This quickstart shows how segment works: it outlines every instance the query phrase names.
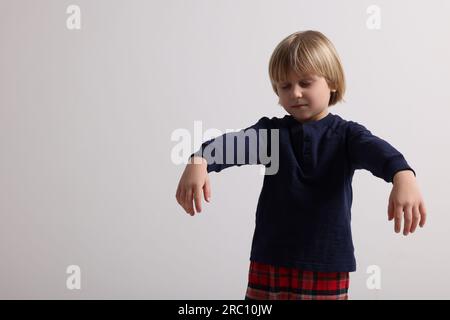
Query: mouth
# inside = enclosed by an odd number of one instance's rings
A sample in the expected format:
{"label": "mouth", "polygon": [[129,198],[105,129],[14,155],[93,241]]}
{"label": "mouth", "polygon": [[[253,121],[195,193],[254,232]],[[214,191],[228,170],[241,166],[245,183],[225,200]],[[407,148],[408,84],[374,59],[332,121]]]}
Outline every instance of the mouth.
{"label": "mouth", "polygon": [[290,107],[294,108],[301,108],[306,107],[309,105],[307,104],[301,104],[292,106]]}

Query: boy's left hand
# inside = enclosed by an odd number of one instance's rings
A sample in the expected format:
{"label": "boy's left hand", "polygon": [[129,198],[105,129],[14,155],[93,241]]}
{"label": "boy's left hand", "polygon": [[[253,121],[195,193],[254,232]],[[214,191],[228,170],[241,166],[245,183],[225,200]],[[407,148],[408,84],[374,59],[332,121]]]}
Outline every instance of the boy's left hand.
{"label": "boy's left hand", "polygon": [[405,236],[414,232],[417,226],[423,227],[426,220],[426,211],[423,199],[418,187],[414,173],[410,170],[405,170],[395,173],[393,180],[393,187],[389,198],[388,211],[388,217],[389,221],[395,218],[395,232],[398,233],[401,231],[401,225],[404,216],[404,226],[403,233]]}

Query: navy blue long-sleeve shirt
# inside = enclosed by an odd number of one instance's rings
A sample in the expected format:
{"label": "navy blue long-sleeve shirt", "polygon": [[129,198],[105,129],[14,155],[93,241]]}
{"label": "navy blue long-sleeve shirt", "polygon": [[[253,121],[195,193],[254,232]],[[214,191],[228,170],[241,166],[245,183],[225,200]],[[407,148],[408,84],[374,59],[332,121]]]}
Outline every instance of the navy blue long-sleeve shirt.
{"label": "navy blue long-sleeve shirt", "polygon": [[[357,270],[351,231],[352,179],[356,169],[367,169],[375,176],[392,183],[394,174],[402,170],[412,170],[401,153],[384,140],[374,135],[362,125],[352,121],[343,120],[340,116],[329,113],[320,120],[302,124],[289,115],[279,118],[263,117],[254,125],[238,132],[229,133],[204,142],[201,147],[194,155],[201,156],[207,160],[207,172],[219,172],[225,168],[247,164],[264,164],[266,172],[256,211],[255,229],[252,244],[250,260],[273,265],[300,268],[306,270],[328,272],[349,272]],[[249,132],[259,133],[265,131],[269,133],[265,136],[257,134],[254,143],[250,143],[253,136]],[[270,155],[272,159],[271,163],[263,162],[264,154]],[[277,168],[276,172],[267,173],[269,168]],[[245,143],[238,144],[239,138],[244,138]],[[274,166],[275,155],[277,155],[278,166]],[[219,155],[224,161],[217,161]],[[237,138],[230,140],[226,140],[232,136]]]}

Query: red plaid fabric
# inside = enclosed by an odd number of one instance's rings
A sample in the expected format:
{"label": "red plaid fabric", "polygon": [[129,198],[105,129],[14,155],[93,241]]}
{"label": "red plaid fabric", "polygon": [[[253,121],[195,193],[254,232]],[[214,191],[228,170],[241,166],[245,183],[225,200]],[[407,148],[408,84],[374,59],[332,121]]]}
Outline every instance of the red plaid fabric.
{"label": "red plaid fabric", "polygon": [[270,265],[251,261],[250,265],[247,290],[245,300],[348,300],[349,276],[349,272],[327,272],[307,271],[296,268],[280,267]]}

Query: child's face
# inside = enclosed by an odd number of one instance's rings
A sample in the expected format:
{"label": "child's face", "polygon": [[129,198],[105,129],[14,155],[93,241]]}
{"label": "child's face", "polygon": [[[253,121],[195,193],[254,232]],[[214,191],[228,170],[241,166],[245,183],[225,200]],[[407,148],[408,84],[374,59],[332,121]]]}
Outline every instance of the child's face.
{"label": "child's face", "polygon": [[[278,83],[277,88],[279,99],[279,104],[298,121],[303,123],[306,122],[319,120],[328,114],[328,105],[331,91],[325,78],[315,75],[297,75],[294,71],[290,71],[287,81]],[[300,105],[306,104],[306,106],[297,107]]]}

